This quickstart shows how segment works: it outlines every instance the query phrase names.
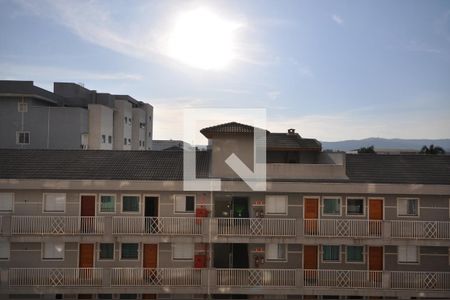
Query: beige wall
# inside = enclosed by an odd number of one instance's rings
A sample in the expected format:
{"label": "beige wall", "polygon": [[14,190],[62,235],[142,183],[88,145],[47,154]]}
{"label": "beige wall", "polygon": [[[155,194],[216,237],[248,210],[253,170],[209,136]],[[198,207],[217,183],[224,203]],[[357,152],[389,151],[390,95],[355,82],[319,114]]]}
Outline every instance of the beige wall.
{"label": "beige wall", "polygon": [[[113,144],[108,144],[108,137],[111,136],[114,140],[113,131],[113,110],[110,108],[102,105],[96,104],[88,104],[89,118],[89,122],[88,149],[101,150],[109,150],[113,149]],[[102,135],[105,135],[106,140],[104,144],[102,141]]]}
{"label": "beige wall", "polygon": [[211,173],[213,177],[235,178],[238,177],[235,173],[225,162],[228,157],[232,154],[235,153],[244,164],[245,164],[253,171],[254,158],[253,147],[253,136],[236,136],[230,137],[226,137],[218,137],[211,140],[212,152],[212,158]]}
{"label": "beige wall", "polygon": [[[115,100],[114,121],[114,134],[115,132],[114,141],[114,150],[131,150],[132,126],[130,123],[129,119],[132,119],[132,104],[125,100]],[[127,139],[127,145],[124,144],[124,139]],[[127,123],[125,123],[125,117],[128,119]],[[128,139],[130,139],[130,144],[128,144]]]}

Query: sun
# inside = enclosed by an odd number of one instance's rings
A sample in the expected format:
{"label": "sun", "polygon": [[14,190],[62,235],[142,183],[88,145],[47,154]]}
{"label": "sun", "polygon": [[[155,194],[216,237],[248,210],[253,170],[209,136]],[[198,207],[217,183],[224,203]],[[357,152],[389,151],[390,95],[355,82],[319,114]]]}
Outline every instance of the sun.
{"label": "sun", "polygon": [[181,13],[176,17],[174,26],[168,37],[168,55],[180,62],[195,68],[206,70],[222,70],[229,66],[232,61],[236,58],[235,31],[242,25],[221,18],[209,10],[204,8],[200,8],[187,12]]}

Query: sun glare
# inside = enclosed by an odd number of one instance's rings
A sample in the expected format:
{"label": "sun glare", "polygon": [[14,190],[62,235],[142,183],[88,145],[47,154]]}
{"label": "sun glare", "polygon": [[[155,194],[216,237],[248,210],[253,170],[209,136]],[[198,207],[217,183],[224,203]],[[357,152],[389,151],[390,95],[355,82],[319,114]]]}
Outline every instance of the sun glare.
{"label": "sun glare", "polygon": [[225,20],[208,10],[203,8],[199,8],[192,11],[179,14],[176,19],[173,29],[170,33],[168,39],[168,52],[169,56],[189,66],[206,70],[220,70],[226,68],[236,56],[235,50],[234,36],[236,29],[240,27],[240,24]]}

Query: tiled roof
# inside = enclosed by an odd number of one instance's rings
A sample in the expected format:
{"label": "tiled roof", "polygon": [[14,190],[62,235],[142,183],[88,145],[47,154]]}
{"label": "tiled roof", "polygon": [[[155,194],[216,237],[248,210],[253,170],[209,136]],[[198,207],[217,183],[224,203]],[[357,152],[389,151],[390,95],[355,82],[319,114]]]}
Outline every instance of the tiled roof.
{"label": "tiled roof", "polygon": [[254,127],[249,125],[243,124],[236,122],[228,122],[230,123],[226,123],[204,128],[200,131],[203,135],[209,138],[218,134],[222,135],[223,134],[227,135],[228,134],[253,134],[254,130]]}
{"label": "tiled roof", "polygon": [[[0,149],[0,178],[7,179],[89,179],[120,180],[124,179],[131,180],[181,180],[183,176],[183,151],[123,151],[101,150],[12,150]],[[208,177],[209,155],[208,151],[198,151],[197,156],[197,178]]]}
{"label": "tiled roof", "polygon": [[286,149],[291,149],[293,150],[302,149],[316,150],[321,151],[321,143],[315,139],[301,138],[299,134],[295,133],[291,134],[285,133],[268,133],[266,143],[268,149],[277,149],[281,150]]}

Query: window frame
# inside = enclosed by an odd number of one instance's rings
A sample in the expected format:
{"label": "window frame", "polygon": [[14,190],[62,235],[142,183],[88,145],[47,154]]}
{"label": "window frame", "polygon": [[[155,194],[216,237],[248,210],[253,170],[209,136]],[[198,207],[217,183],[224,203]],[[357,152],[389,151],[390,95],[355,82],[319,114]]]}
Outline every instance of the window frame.
{"label": "window frame", "polygon": [[[114,261],[115,259],[115,249],[116,251],[115,243],[113,242],[99,242],[97,247],[98,251],[97,260],[100,261]],[[101,245],[103,244],[111,244],[113,245],[112,258],[102,258],[100,257],[101,249]]]}
{"label": "window frame", "polygon": [[[174,194],[173,197],[173,213],[175,214],[179,214],[183,215],[188,214],[195,214],[196,210],[197,200],[197,198],[195,194]],[[176,201],[177,196],[184,196],[185,204],[185,210],[186,208],[186,197],[190,196],[194,197],[194,208],[192,212],[190,211],[177,211],[176,204],[177,199]]]}
{"label": "window frame", "polygon": [[[341,263],[342,258],[341,256],[342,252],[341,245],[322,245],[321,248],[321,262],[324,263]],[[338,260],[325,260],[324,255],[325,253],[324,248],[327,247],[338,247]]]}
{"label": "window frame", "polygon": [[[321,208],[322,216],[329,216],[338,217],[342,216],[342,197],[338,196],[322,196],[321,198],[321,202],[322,210]],[[325,213],[325,200],[328,199],[338,199],[339,203],[339,213],[337,214]]]}
{"label": "window frame", "polygon": [[14,213],[15,205],[15,193],[13,192],[1,192],[0,195],[3,194],[10,194],[11,196],[11,210],[0,210],[0,214],[3,214]]}
{"label": "window frame", "polygon": [[[121,242],[120,244],[119,261],[140,261],[141,243],[137,242]],[[123,251],[123,245],[126,244],[136,244],[138,245],[137,250],[137,258],[124,258],[122,257]]]}
{"label": "window frame", "polygon": [[[171,255],[172,261],[185,261],[183,262],[193,261],[195,256],[195,243],[173,243],[172,241],[171,246]],[[192,245],[192,257],[190,258],[177,258],[173,255],[175,255],[175,253],[174,249],[176,245]]]}
{"label": "window frame", "polygon": [[[397,263],[403,265],[416,265],[420,264],[420,246],[410,245],[397,245]],[[405,248],[411,247],[415,247],[416,249],[416,261],[410,261],[412,262],[406,261],[401,261],[400,258],[400,247],[407,247]],[[406,255],[407,257],[409,256],[407,255]]]}
{"label": "window frame", "polygon": [[[141,194],[121,194],[120,201],[121,199],[120,207],[121,205],[121,213],[124,214],[131,214],[135,215],[137,214],[141,214],[142,199]],[[138,197],[138,210],[137,212],[133,212],[125,211],[123,209],[123,197],[126,196],[134,196]]]}
{"label": "window frame", "polygon": [[[31,143],[31,136],[30,131],[16,131],[16,144],[19,145],[30,145]],[[28,136],[28,143],[21,143],[20,140],[20,134],[27,134]]]}
{"label": "window frame", "polygon": [[18,104],[18,112],[23,113],[29,112],[28,111],[28,103],[24,101],[19,101]]}
{"label": "window frame", "polygon": [[9,240],[5,239],[0,239],[0,243],[3,242],[7,244],[7,251],[8,249],[7,257],[1,257],[0,255],[0,261],[9,261],[11,257],[11,242]]}
{"label": "window frame", "polygon": [[[345,263],[354,264],[365,264],[366,250],[365,252],[366,247],[363,245],[346,245],[345,248]],[[348,248],[351,247],[361,247],[362,249],[362,261],[350,261],[349,259],[348,252],[349,254]]]}
{"label": "window frame", "polygon": [[[67,194],[65,193],[61,193],[49,192],[47,193],[43,193],[42,206],[42,213],[57,214],[65,213],[66,212],[67,204]],[[46,208],[46,195],[48,195],[49,194],[64,194],[64,199],[65,197],[64,203],[64,207],[63,211],[47,211]]]}
{"label": "window frame", "polygon": [[[65,259],[65,250],[66,250],[65,246],[65,242],[57,242],[48,241],[44,242],[41,242],[41,261],[64,261]],[[45,244],[49,244],[48,243],[56,244],[60,244],[59,243],[63,245],[62,258],[49,258],[45,257]]]}
{"label": "window frame", "polygon": [[[420,198],[414,197],[397,197],[396,199],[396,203],[397,217],[404,218],[420,218]],[[400,206],[400,201],[398,200],[409,200],[407,199],[416,200],[417,200],[417,215],[406,215],[400,214],[399,208]]]}
{"label": "window frame", "polygon": [[[264,209],[264,213],[265,215],[280,216],[287,216],[288,214],[288,206],[289,199],[288,195],[283,195],[273,194],[271,195],[266,195],[265,198]],[[268,198],[270,198],[271,197],[280,197],[284,198],[285,203],[284,208],[284,213],[278,213],[268,212],[267,206],[268,202]]]}
{"label": "window frame", "polygon": [[[346,216],[351,217],[364,217],[366,216],[367,204],[366,199],[365,197],[349,196],[350,197],[346,197],[346,204],[345,208]],[[354,200],[357,199],[362,199],[363,203],[363,210],[362,214],[356,214],[348,213],[348,200]]]}
{"label": "window frame", "polygon": [[[268,262],[280,263],[284,263],[288,261],[288,244],[284,243],[266,243],[265,246],[265,260]],[[284,248],[284,252],[285,256],[284,258],[279,258],[273,259],[275,258],[269,258],[267,254],[268,251],[268,247],[271,245],[276,245],[277,247],[277,258],[279,255],[279,250],[280,246]]]}
{"label": "window frame", "polygon": [[[99,204],[98,211],[99,213],[106,214],[112,214],[116,213],[117,199],[117,194],[110,193],[112,194],[100,193],[98,199],[99,199],[98,204]],[[108,212],[102,211],[102,196],[112,196],[114,199],[114,210],[112,212]]]}

